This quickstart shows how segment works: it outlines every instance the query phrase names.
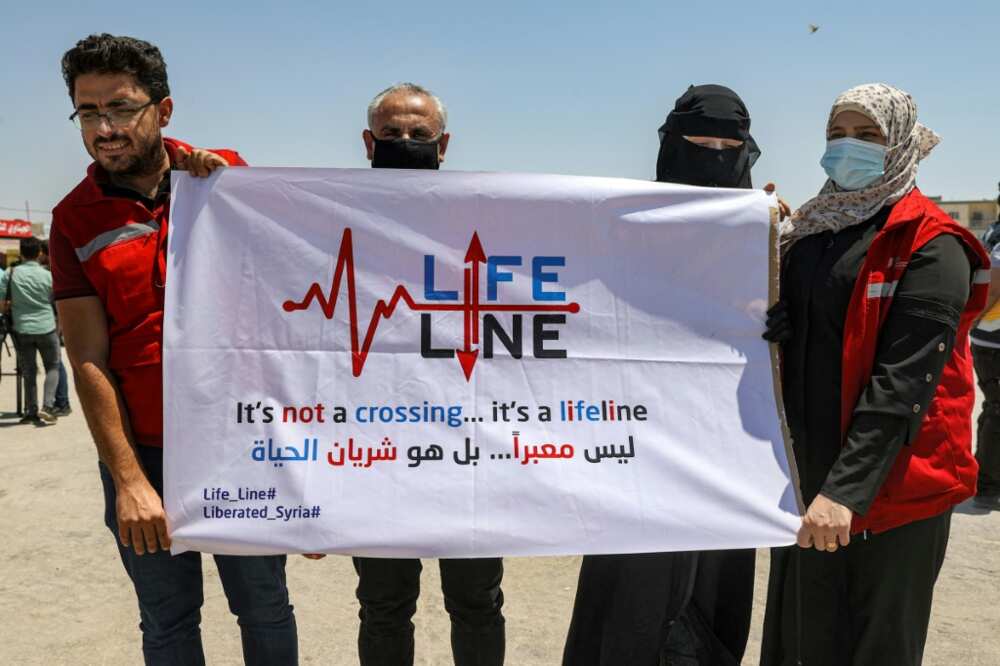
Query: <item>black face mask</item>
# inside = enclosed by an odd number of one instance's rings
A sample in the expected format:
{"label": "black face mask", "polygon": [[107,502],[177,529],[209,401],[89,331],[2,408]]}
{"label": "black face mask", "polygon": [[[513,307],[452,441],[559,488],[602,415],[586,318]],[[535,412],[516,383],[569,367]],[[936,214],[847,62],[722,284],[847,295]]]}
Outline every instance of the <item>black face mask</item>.
{"label": "black face mask", "polygon": [[742,148],[717,149],[705,147],[681,138],[674,141],[666,141],[662,144],[657,166],[657,180],[697,186],[738,188],[750,186],[749,175],[748,152]]}
{"label": "black face mask", "polygon": [[373,137],[374,143],[374,148],[371,166],[375,168],[432,169],[439,169],[438,141],[420,141],[409,139],[381,139]]}

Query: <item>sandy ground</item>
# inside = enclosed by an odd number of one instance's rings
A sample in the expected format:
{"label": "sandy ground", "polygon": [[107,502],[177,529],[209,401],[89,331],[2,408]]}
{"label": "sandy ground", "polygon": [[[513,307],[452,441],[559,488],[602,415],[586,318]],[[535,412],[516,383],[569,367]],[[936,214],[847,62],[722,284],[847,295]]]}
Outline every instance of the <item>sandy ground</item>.
{"label": "sandy ground", "polygon": [[[0,665],[41,664],[112,665],[141,663],[137,608],[129,582],[119,562],[112,536],[102,524],[102,499],[94,449],[74,395],[75,412],[51,427],[16,426],[13,377],[6,375],[0,382]],[[955,515],[947,560],[938,583],[925,660],[925,665],[1000,665],[1000,513],[985,514],[965,505]],[[513,666],[558,665],[573,600],[579,557],[511,558],[506,561],[507,663]],[[298,621],[302,664],[357,665],[355,575],[348,558],[332,557],[317,563],[293,556],[288,563],[289,585]],[[241,664],[238,633],[210,558],[206,558],[205,605],[202,625],[208,664]],[[433,562],[427,562],[423,580],[424,593],[417,616],[417,664],[450,665],[449,626],[442,604],[439,576]],[[757,664],[768,555],[758,553],[757,602],[746,664]]]}

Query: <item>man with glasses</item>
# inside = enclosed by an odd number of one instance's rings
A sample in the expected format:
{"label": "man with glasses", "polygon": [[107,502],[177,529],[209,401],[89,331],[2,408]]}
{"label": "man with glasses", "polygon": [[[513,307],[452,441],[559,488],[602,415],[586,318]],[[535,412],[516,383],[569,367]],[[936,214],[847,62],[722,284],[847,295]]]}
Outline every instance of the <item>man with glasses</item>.
{"label": "man with glasses", "polygon": [[[71,116],[93,161],[84,180],[54,209],[50,245],[54,291],[68,354],[75,375],[77,392],[99,454],[105,501],[105,523],[118,538],[120,558],[134,585],[139,604],[146,664],[204,664],[199,625],[203,596],[200,552],[171,556],[162,498],[162,327],[171,169],[185,169],[200,177],[223,165],[246,165],[233,150],[202,151],[160,134],[173,115],[165,64],[157,47],[138,39],[102,34],[85,38],[63,56],[62,70],[75,110]],[[231,610],[239,619],[245,663],[272,666],[298,663],[296,625],[285,582],[285,557],[214,557]]]}

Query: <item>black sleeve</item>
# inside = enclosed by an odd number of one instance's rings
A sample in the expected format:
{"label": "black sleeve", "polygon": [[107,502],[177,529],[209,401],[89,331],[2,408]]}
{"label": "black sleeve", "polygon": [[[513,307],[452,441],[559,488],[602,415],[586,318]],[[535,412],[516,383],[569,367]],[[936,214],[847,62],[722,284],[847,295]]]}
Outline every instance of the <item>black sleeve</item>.
{"label": "black sleeve", "polygon": [[944,365],[951,355],[960,318],[971,290],[972,265],[961,241],[953,235],[943,235],[934,239],[913,254],[909,266],[900,281],[886,320],[881,330],[871,378],[855,408],[844,446],[821,491],[823,495],[862,515],[869,509],[903,445],[913,440],[919,431],[926,411],[936,390]]}

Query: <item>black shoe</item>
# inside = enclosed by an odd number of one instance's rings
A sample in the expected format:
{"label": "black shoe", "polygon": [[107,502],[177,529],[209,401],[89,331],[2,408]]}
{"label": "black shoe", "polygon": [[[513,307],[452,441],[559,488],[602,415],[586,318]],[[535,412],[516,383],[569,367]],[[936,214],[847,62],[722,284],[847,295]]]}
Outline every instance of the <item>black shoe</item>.
{"label": "black shoe", "polygon": [[973,499],[974,505],[978,507],[991,510],[996,509],[1000,509],[1000,493],[994,494],[977,494]]}
{"label": "black shoe", "polygon": [[68,406],[54,408],[52,411],[53,414],[58,417],[64,417],[70,415],[72,412],[72,407]]}
{"label": "black shoe", "polygon": [[19,424],[25,425],[30,424],[38,425],[42,423],[42,420],[36,415],[26,415],[19,420]]}

